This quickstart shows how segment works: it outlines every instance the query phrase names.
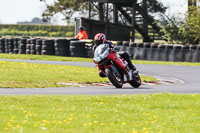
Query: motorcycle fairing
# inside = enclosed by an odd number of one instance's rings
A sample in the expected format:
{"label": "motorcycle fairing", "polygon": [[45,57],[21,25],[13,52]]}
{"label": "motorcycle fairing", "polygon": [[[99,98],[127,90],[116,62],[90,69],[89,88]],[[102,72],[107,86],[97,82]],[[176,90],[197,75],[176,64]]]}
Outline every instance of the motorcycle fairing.
{"label": "motorcycle fairing", "polygon": [[119,55],[115,52],[111,51],[109,55],[108,54],[108,58],[109,58],[113,61],[120,67],[128,72],[127,67],[126,69],[127,64],[123,61],[122,60]]}

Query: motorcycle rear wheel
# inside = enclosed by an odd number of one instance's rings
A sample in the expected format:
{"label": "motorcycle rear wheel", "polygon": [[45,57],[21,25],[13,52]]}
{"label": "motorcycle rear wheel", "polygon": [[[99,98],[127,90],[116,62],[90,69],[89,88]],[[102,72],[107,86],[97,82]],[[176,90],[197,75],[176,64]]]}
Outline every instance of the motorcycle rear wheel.
{"label": "motorcycle rear wheel", "polygon": [[119,81],[117,78],[115,75],[116,74],[113,74],[112,70],[110,68],[106,68],[105,71],[106,75],[112,84],[117,88],[122,88],[123,84],[122,80],[120,79]]}
{"label": "motorcycle rear wheel", "polygon": [[138,73],[133,76],[133,80],[129,81],[129,83],[132,87],[137,88],[140,86],[141,86],[141,79]]}

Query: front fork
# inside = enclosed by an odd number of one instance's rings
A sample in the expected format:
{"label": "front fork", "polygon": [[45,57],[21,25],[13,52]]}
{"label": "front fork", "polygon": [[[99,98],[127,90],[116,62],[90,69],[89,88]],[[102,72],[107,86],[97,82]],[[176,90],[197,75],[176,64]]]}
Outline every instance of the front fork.
{"label": "front fork", "polygon": [[120,78],[123,80],[121,81],[127,82],[132,80],[133,78],[133,71],[132,70],[127,68],[129,71],[128,72],[125,70],[123,70],[121,74],[119,72],[115,66],[116,65],[111,64],[113,65],[109,65],[105,66],[104,71],[100,65],[98,65],[99,70],[103,72],[105,75],[105,69],[107,68],[111,68],[114,74]]}
{"label": "front fork", "polygon": [[[119,77],[121,79],[123,80],[121,81],[127,82],[132,80],[133,78],[132,79],[133,75],[133,71],[131,69],[127,72],[126,70],[123,70],[121,74],[119,72],[115,66],[113,65],[110,66],[115,75]],[[123,75],[123,76],[122,77],[122,75]]]}
{"label": "front fork", "polygon": [[130,70],[124,74],[124,81],[127,82],[133,80],[133,72],[134,71]]}

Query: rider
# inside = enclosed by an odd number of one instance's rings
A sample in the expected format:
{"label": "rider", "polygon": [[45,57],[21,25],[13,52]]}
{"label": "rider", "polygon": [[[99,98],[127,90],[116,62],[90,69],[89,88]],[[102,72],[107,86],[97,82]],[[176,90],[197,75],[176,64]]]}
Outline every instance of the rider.
{"label": "rider", "polygon": [[[104,34],[103,33],[99,33],[95,35],[94,39],[94,43],[93,52],[95,52],[95,50],[99,45],[104,44],[108,44],[110,48],[114,48],[114,47],[111,42],[106,41],[106,38]],[[131,61],[128,53],[126,52],[122,52],[118,53],[120,56],[128,62],[128,66],[134,71],[136,70],[135,66],[133,65]],[[105,75],[101,72],[99,73],[100,77],[105,77]]]}

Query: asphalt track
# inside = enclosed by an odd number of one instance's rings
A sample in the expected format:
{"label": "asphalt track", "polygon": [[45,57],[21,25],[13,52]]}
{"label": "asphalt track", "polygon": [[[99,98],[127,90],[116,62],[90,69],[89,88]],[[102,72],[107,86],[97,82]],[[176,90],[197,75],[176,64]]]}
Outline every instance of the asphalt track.
{"label": "asphalt track", "polygon": [[[98,87],[94,86],[88,87],[74,87],[52,88],[42,88],[28,89],[4,88],[0,88],[0,95],[113,95],[118,94],[122,95],[129,94],[148,94],[165,92],[169,93],[186,94],[191,94],[200,93],[200,67],[196,66],[182,66],[160,65],[149,65],[151,64],[146,65],[142,64],[142,65],[137,64],[136,67],[138,71],[142,74],[154,76],[159,78],[165,81],[176,82],[172,84],[167,84],[167,82],[165,82],[161,85],[143,85],[139,88],[134,90],[131,86],[127,85],[121,89],[116,89],[115,87],[111,86]],[[2,61],[8,61],[25,62],[32,63],[49,64],[68,65],[79,66],[90,67],[94,67],[96,66],[92,63],[86,62],[75,62],[53,61],[44,61],[32,60],[10,59],[0,59]]]}

